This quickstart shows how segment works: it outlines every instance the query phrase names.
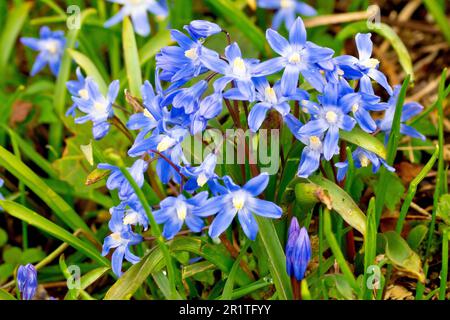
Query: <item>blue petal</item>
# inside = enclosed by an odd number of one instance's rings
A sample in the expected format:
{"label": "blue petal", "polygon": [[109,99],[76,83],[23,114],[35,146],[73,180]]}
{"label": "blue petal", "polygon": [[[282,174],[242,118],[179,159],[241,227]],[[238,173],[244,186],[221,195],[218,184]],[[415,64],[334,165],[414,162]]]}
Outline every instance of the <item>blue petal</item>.
{"label": "blue petal", "polygon": [[226,47],[225,51],[225,55],[231,64],[236,58],[241,58],[242,56],[240,49],[237,43],[235,42],[230,45]]}
{"label": "blue petal", "polygon": [[391,87],[388,83],[386,76],[378,70],[374,69],[369,69],[368,73],[367,73],[369,77],[376,81],[379,84],[387,91],[389,95],[392,95],[393,92]]}
{"label": "blue petal", "polygon": [[289,64],[285,66],[285,68],[281,81],[281,90],[282,94],[286,96],[294,94],[296,91],[299,79],[300,70],[296,67]]}
{"label": "blue petal", "polygon": [[282,209],[274,203],[266,200],[264,200],[257,198],[250,198],[248,199],[247,200],[247,208],[252,212],[257,215],[268,218],[273,218],[277,219],[281,217],[282,213]]}
{"label": "blue petal", "polygon": [[238,218],[242,228],[244,232],[249,239],[253,241],[255,240],[258,232],[258,225],[252,213],[247,210],[246,208],[242,208],[238,213]]}
{"label": "blue petal", "polygon": [[236,214],[236,209],[230,204],[226,204],[225,208],[217,215],[210,226],[209,233],[210,237],[212,238],[216,238],[220,236],[231,224]]}
{"label": "blue petal", "polygon": [[146,36],[150,34],[150,25],[148,19],[147,12],[145,11],[132,11],[131,16],[135,32],[138,34],[142,36]]}
{"label": "blue petal", "polygon": [[331,126],[328,130],[324,142],[324,157],[326,160],[330,160],[337,152],[338,149],[339,131],[338,127],[334,126]]}
{"label": "blue petal", "polygon": [[316,171],[319,167],[321,154],[318,152],[313,150],[308,147],[305,147],[302,153],[300,162],[297,174],[297,176],[304,178],[308,177]]}
{"label": "blue petal", "polygon": [[260,127],[265,119],[267,111],[271,108],[270,107],[263,103],[258,103],[253,106],[253,107],[250,112],[248,118],[248,125],[250,129],[254,132],[258,131]]}
{"label": "blue petal", "polygon": [[272,29],[268,29],[266,32],[266,37],[269,44],[274,51],[280,55],[283,56],[290,46],[289,42],[276,31]]}
{"label": "blue petal", "polygon": [[266,188],[268,184],[269,180],[269,175],[264,172],[249,180],[242,188],[249,192],[252,196],[257,196],[263,192]]}
{"label": "blue petal", "polygon": [[355,40],[357,48],[359,55],[359,59],[364,61],[370,58],[372,54],[373,47],[371,39],[371,35],[370,33],[366,34],[358,33],[355,38]]}

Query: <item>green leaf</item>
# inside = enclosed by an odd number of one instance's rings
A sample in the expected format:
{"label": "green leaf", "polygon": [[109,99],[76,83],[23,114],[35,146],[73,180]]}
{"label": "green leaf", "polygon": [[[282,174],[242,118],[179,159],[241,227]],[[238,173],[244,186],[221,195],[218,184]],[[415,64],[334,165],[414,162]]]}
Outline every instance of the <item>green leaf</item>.
{"label": "green leaf", "polygon": [[286,271],[286,258],[282,247],[274,226],[272,220],[258,216],[255,217],[258,223],[259,229],[257,240],[261,242],[262,245],[265,249],[268,256],[268,264],[271,276],[272,276],[279,299],[284,300],[291,300],[293,297],[292,289],[289,277]]}
{"label": "green leaf", "polygon": [[111,269],[108,267],[100,267],[90,271],[84,275],[80,278],[80,288],[76,289],[69,290],[69,291],[66,295],[65,300],[72,300],[77,299],[81,292],[81,291],[86,289],[87,288],[100,278],[107,272]]}
{"label": "green leaf", "polygon": [[151,59],[164,47],[169,45],[174,42],[171,38],[170,31],[165,29],[159,31],[156,35],[150,38],[149,41],[144,44],[139,51],[139,59],[141,66],[147,62]]}
{"label": "green leaf", "polygon": [[152,273],[161,269],[164,263],[163,259],[163,255],[159,247],[153,247],[146,256],[142,258],[140,262],[130,267],[111,287],[107,292],[104,299],[107,300],[121,300],[130,299],[134,293],[148,277]]}
{"label": "green leaf", "polygon": [[417,279],[422,282],[426,281],[422,268],[422,264],[420,258],[417,253],[412,250],[411,249],[408,244],[399,234],[394,231],[389,231],[382,234],[386,242],[385,251],[386,256],[390,261],[398,270],[403,272]]}
{"label": "green leaf", "polygon": [[129,86],[132,95],[136,97],[141,97],[140,89],[142,84],[142,78],[137,47],[133,27],[128,17],[123,20],[123,27],[122,36],[124,56],[125,64]]}
{"label": "green leaf", "polygon": [[247,242],[241,249],[239,254],[234,263],[226,282],[224,288],[222,295],[222,300],[230,300],[232,297],[233,288],[237,270],[240,266],[240,262],[245,254],[246,254],[247,250],[251,243],[248,239]]}
{"label": "green leaf", "polygon": [[4,290],[2,289],[0,289],[0,300],[17,300],[16,298]]}
{"label": "green leaf", "polygon": [[400,178],[396,175],[390,172],[386,172],[386,177],[382,184],[380,179],[375,183],[374,188],[375,195],[378,197],[384,194],[385,200],[384,205],[390,210],[394,210],[399,203],[403,196],[405,192],[405,188]]}
{"label": "green leaf", "polygon": [[208,261],[203,261],[196,263],[185,266],[182,270],[182,279],[186,279],[200,273],[213,269],[215,269],[215,265],[212,263]]}
{"label": "green leaf", "polygon": [[27,19],[32,3],[30,2],[24,2],[19,5],[8,11],[8,17],[6,23],[2,29],[3,29],[0,40],[0,69],[4,71],[9,59],[12,51],[16,42],[16,40],[24,23]]}
{"label": "green leaf", "polygon": [[168,279],[166,275],[165,275],[163,271],[159,271],[152,274],[154,280],[158,287],[161,291],[166,299],[170,300],[171,298],[170,284]]}
{"label": "green leaf", "polygon": [[3,259],[6,263],[14,265],[18,265],[20,263],[20,259],[22,254],[22,250],[20,248],[16,247],[9,247],[3,251]]}
{"label": "green leaf", "polygon": [[45,253],[42,249],[38,248],[29,248],[31,249],[24,250],[20,258],[20,264],[24,265],[30,263],[34,264],[40,261],[46,257]]}
{"label": "green leaf", "polygon": [[220,16],[226,20],[231,24],[236,27],[240,29],[251,42],[261,51],[263,55],[267,55],[268,51],[267,43],[264,34],[246,15],[235,3],[229,0],[205,0],[206,5],[207,5]]}
{"label": "green leaf", "polygon": [[407,239],[407,241],[412,250],[418,251],[420,245],[426,237],[426,236],[428,232],[428,227],[422,224],[420,224],[413,228],[409,233]]}
{"label": "green leaf", "polygon": [[347,131],[341,130],[339,134],[342,139],[372,152],[384,159],[386,159],[386,150],[383,143],[379,140],[370,134],[365,132],[359,128],[355,127],[352,131]]}
{"label": "green leaf", "polygon": [[[362,211],[348,194],[342,189],[334,183],[320,176],[314,176],[309,178],[311,182],[315,183],[318,186],[324,190],[321,191],[326,191],[327,195],[321,201],[325,203],[326,205],[329,200],[332,209],[342,216],[343,219],[351,226],[357,230],[363,235],[365,236],[366,232],[366,217]],[[321,190],[316,191],[320,194]]]}
{"label": "green leaf", "polygon": [[182,29],[183,25],[189,24],[192,19],[193,9],[193,0],[172,0],[169,12],[170,14],[171,26],[175,29]]}
{"label": "green leaf", "polygon": [[109,266],[109,262],[106,258],[101,256],[98,250],[89,243],[82,241],[64,229],[33,211],[21,205],[11,201],[4,200],[0,202],[0,204],[4,209],[4,210],[14,217],[26,222],[30,225],[39,229],[70,245],[74,248],[100,264],[104,266]]}
{"label": "green leaf", "polygon": [[436,0],[425,0],[422,2],[426,5],[425,6],[429,12],[433,17],[440,29],[441,29],[442,33],[449,44],[450,44],[450,24],[444,10],[443,9]]}
{"label": "green leaf", "polygon": [[0,247],[2,247],[7,243],[8,237],[8,236],[5,230],[1,228],[0,229]]}
{"label": "green leaf", "polygon": [[61,220],[69,226],[74,231],[78,229],[82,229],[93,236],[93,233],[80,216],[76,213],[72,207],[67,204],[64,200],[49,187],[42,180],[35,172],[28,167],[19,159],[7,150],[0,146],[0,165],[6,169],[29,188],[47,204]]}
{"label": "green leaf", "polygon": [[412,81],[414,81],[414,74],[412,62],[411,58],[409,54],[408,50],[402,41],[393,29],[389,26],[383,23],[372,24],[372,23],[366,21],[362,21],[349,24],[340,31],[337,36],[339,40],[343,41],[352,36],[358,33],[374,32],[380,35],[390,42],[397,54],[401,65],[407,75],[410,75]]}
{"label": "green leaf", "polygon": [[437,210],[437,215],[448,225],[450,225],[450,214],[449,216],[450,210],[450,194],[445,194],[440,197]]}
{"label": "green leaf", "polygon": [[92,77],[99,87],[102,94],[106,95],[108,88],[106,83],[95,65],[87,56],[80,52],[71,49],[67,49],[70,55],[75,61],[85,72],[88,76]]}

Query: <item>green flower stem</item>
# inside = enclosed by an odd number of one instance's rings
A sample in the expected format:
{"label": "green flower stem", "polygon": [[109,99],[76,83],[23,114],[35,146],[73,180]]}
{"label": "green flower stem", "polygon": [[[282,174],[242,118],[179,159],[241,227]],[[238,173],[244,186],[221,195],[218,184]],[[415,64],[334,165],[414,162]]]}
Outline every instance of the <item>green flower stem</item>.
{"label": "green flower stem", "polygon": [[178,299],[180,296],[176,288],[176,277],[175,272],[170,254],[168,247],[164,241],[159,227],[153,215],[150,207],[142,191],[137,184],[130,174],[127,169],[122,167],[120,169],[122,173],[131,185],[138,198],[144,209],[149,219],[150,224],[152,233],[156,238],[158,244],[162,251],[166,264],[168,272],[168,277],[170,284],[171,293],[173,299]]}
{"label": "green flower stem", "polygon": [[450,229],[445,229],[443,232],[442,247],[442,266],[440,276],[439,301],[440,300],[445,300],[446,294],[448,275],[448,260],[449,240],[449,236],[448,230]]}
{"label": "green flower stem", "polygon": [[403,228],[404,222],[410,206],[416,194],[417,188],[420,183],[426,176],[432,168],[436,161],[439,155],[440,148],[437,145],[435,151],[430,159],[420,172],[412,181],[409,186],[408,192],[402,206],[397,223],[395,231],[400,234]]}
{"label": "green flower stem", "polygon": [[348,265],[341,250],[332,230],[331,223],[330,211],[326,207],[324,210],[324,230],[325,236],[333,254],[339,266],[347,280],[350,285],[354,290],[357,294],[359,292],[359,288],[353,274]]}

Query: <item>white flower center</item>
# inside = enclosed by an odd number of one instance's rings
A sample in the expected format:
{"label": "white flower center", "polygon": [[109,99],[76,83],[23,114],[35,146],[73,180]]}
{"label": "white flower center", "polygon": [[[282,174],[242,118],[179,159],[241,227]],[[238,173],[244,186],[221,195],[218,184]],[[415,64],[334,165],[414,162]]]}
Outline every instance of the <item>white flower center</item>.
{"label": "white flower center", "polygon": [[343,76],[344,75],[344,71],[342,69],[338,68],[337,71],[337,75],[339,76]]}
{"label": "white flower center", "polygon": [[265,88],[265,97],[266,101],[270,102],[272,104],[276,104],[277,102],[277,97],[275,91],[272,87],[269,86]]}
{"label": "white flower center", "polygon": [[360,154],[359,157],[360,162],[362,167],[366,167],[370,164],[370,160],[368,159],[366,155],[362,154]]}
{"label": "white flower center", "polygon": [[122,241],[121,235],[120,232],[116,232],[111,234],[111,238],[115,241]]}
{"label": "white flower center", "polygon": [[320,137],[315,136],[311,136],[309,139],[309,143],[311,148],[315,149],[319,149],[321,147],[322,143],[320,139],[318,138]]}
{"label": "white flower center", "polygon": [[99,112],[106,112],[107,106],[107,104],[103,102],[104,103],[99,102],[95,102],[94,105],[94,109]]}
{"label": "white flower center", "polygon": [[58,52],[59,46],[59,45],[58,41],[54,40],[47,40],[45,44],[45,49],[51,54],[56,54]]}
{"label": "white flower center", "polygon": [[144,1],[142,0],[128,0],[128,2],[132,5],[139,5]]}
{"label": "white flower center", "polygon": [[359,104],[357,103],[355,103],[352,107],[352,112],[355,113],[357,112],[359,108]]}
{"label": "white flower center", "polygon": [[289,9],[294,7],[294,1],[292,0],[281,0],[280,5],[281,8],[284,9]]}
{"label": "white flower center", "polygon": [[337,120],[337,114],[333,111],[328,111],[325,116],[326,120],[331,124],[335,124]]}
{"label": "white flower center", "polygon": [[238,191],[233,195],[232,202],[236,210],[238,210],[242,209],[244,205],[246,200],[246,196],[244,192],[240,191]]}
{"label": "white flower center", "polygon": [[362,61],[362,65],[368,68],[376,68],[378,65],[380,63],[378,59],[377,59],[372,58],[368,59],[364,61]]}
{"label": "white flower center", "polygon": [[299,53],[297,52],[292,53],[289,57],[288,62],[289,60],[289,63],[293,64],[297,64],[301,62],[301,57]]}
{"label": "white flower center", "polygon": [[155,120],[152,114],[145,108],[144,109],[143,113],[144,115],[144,116],[152,120]]}
{"label": "white flower center", "polygon": [[130,212],[126,214],[126,215],[123,219],[124,226],[125,225],[133,225],[137,223],[138,221],[138,216],[137,212],[133,211],[130,210]]}
{"label": "white flower center", "polygon": [[235,59],[234,59],[232,67],[233,69],[233,74],[237,75],[235,76],[243,77],[246,75],[247,71],[245,63],[243,59],[239,57]]}
{"label": "white flower center", "polygon": [[78,94],[82,99],[87,100],[89,99],[89,94],[87,90],[86,89],[82,89],[78,91]]}
{"label": "white flower center", "polygon": [[185,51],[184,55],[188,58],[192,60],[196,60],[198,57],[197,48],[192,48],[190,49]]}
{"label": "white flower center", "polygon": [[168,149],[175,143],[175,139],[172,138],[168,136],[166,136],[158,143],[157,147],[157,151],[160,152],[166,151]]}
{"label": "white flower center", "polygon": [[178,205],[178,208],[177,206],[176,211],[178,219],[182,220],[183,221],[185,220],[187,213],[187,208],[185,203],[184,202],[180,202]]}
{"label": "white flower center", "polygon": [[201,173],[197,178],[197,182],[198,186],[202,187],[208,180],[208,179],[204,173]]}

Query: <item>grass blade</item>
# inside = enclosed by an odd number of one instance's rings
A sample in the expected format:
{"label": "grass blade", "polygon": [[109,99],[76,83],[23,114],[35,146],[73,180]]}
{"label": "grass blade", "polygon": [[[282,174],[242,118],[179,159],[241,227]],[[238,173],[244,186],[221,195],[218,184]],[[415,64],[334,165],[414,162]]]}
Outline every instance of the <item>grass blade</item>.
{"label": "grass blade", "polygon": [[259,234],[257,239],[261,242],[267,253],[269,270],[276,288],[279,300],[292,300],[293,296],[291,283],[286,271],[286,258],[274,226],[271,220],[263,217],[255,216],[259,226]]}
{"label": "grass blade", "polygon": [[142,78],[137,47],[134,32],[133,27],[129,19],[125,18],[123,22],[123,27],[122,36],[125,64],[129,86],[132,95],[136,97],[141,97],[140,89],[142,85]]}
{"label": "grass blade", "polygon": [[[400,131],[401,116],[402,112],[407,89],[409,84],[410,76],[408,75],[405,79],[402,86],[399,94],[395,112],[394,116],[390,135],[387,148],[387,153],[386,162],[392,166],[395,159],[396,155],[401,134]],[[385,202],[385,193],[380,193],[376,199],[376,215],[377,227],[379,224],[382,212]],[[380,185],[385,185],[388,177],[388,172],[383,166],[380,170]]]}
{"label": "grass blade", "polygon": [[439,28],[441,29],[442,33],[449,44],[450,44],[450,24],[444,10],[442,8],[436,0],[423,0],[423,2],[425,6],[436,22]]}
{"label": "grass blade", "polygon": [[247,242],[241,249],[239,254],[234,263],[226,282],[224,288],[222,295],[221,300],[231,300],[233,291],[235,276],[236,278],[236,273],[240,265],[240,262],[243,257],[246,253],[251,243],[251,241],[247,240]]}
{"label": "grass blade", "polygon": [[82,241],[66,230],[31,210],[21,205],[11,201],[3,200],[5,201],[0,201],[2,208],[12,216],[26,222],[30,225],[35,227],[49,234],[62,241],[67,243],[101,265],[109,268],[109,262],[106,258],[101,256],[98,250],[90,244]]}
{"label": "grass blade", "polygon": [[0,165],[2,166],[12,174],[20,181],[21,181],[47,204],[61,220],[69,226],[73,230],[81,229],[94,236],[92,232],[80,216],[76,213],[72,207],[67,204],[64,200],[47,185],[43,182],[41,178],[21,161],[7,150],[0,146]]}
{"label": "grass blade", "polygon": [[0,52],[0,69],[4,70],[6,67],[12,52],[14,45],[22,27],[28,16],[32,3],[30,2],[23,2],[23,3],[14,8],[8,12],[8,17],[5,25],[4,25],[0,40],[0,46],[2,49]]}

